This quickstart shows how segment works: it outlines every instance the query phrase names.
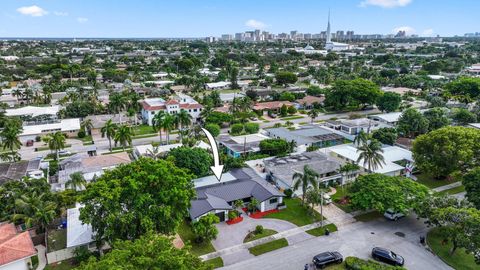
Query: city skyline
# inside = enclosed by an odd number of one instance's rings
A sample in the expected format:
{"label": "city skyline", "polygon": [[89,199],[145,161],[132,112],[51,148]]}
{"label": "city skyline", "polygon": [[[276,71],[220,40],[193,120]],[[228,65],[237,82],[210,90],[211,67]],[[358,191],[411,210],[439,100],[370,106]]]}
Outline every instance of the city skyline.
{"label": "city skyline", "polygon": [[94,1],[90,0],[82,1],[25,1],[7,1],[0,4],[2,11],[0,15],[0,37],[80,37],[93,38],[97,37],[114,38],[168,38],[220,36],[224,34],[231,34],[258,29],[272,33],[287,33],[293,30],[303,33],[315,34],[326,30],[328,10],[331,9],[332,34],[339,30],[347,31],[351,30],[359,34],[395,34],[401,30],[406,31],[407,35],[432,36],[462,36],[467,33],[480,31],[475,26],[475,11],[480,7],[480,3],[467,0],[454,1],[412,0],[356,0],[336,1],[328,0],[315,2],[306,0],[294,1],[263,1],[259,3],[249,0],[233,3],[226,3],[217,0],[199,1],[182,0],[173,2],[163,1],[142,1],[140,5],[130,1]]}

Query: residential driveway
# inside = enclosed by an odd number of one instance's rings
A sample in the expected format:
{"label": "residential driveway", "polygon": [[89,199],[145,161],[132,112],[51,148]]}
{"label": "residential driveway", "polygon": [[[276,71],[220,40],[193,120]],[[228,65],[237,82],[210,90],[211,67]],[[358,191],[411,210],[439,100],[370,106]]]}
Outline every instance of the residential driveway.
{"label": "residential driveway", "polygon": [[[352,223],[355,223],[356,221],[353,216],[349,213],[344,212],[342,209],[338,208],[335,204],[331,203],[331,204],[323,206],[323,216],[328,220],[333,223],[338,227],[342,227]],[[315,206],[315,210],[320,214],[321,210],[320,206]]]}
{"label": "residential driveway", "polygon": [[419,242],[419,235],[425,235],[428,230],[422,221],[418,221],[415,217],[408,217],[395,222],[391,222],[381,219],[367,223],[361,222],[352,223],[343,227],[336,233],[326,236],[309,239],[278,250],[274,251],[221,268],[224,269],[260,269],[265,270],[270,269],[274,270],[283,269],[302,269],[305,264],[310,263],[313,257],[317,254],[326,251],[339,251],[344,257],[353,256],[368,259],[372,248],[376,246],[388,248],[403,256],[406,262],[405,266],[407,269],[430,270],[436,270],[451,269],[448,265],[444,264],[441,260],[430,252],[423,246]]}
{"label": "residential driveway", "polygon": [[[219,232],[216,240],[211,242],[217,251],[242,244],[244,239],[249,232],[254,230],[257,225],[261,225],[266,229],[270,229],[279,232],[285,231],[296,228],[297,226],[289,222],[277,219],[270,219],[266,218],[258,219],[254,219],[243,214],[244,220],[238,224],[229,225],[223,222],[216,225]],[[244,261],[255,257],[246,250],[242,250],[231,254],[221,256],[225,265],[228,265]],[[305,241],[314,237],[304,232],[300,232],[294,235],[286,237],[286,238],[290,245]]]}

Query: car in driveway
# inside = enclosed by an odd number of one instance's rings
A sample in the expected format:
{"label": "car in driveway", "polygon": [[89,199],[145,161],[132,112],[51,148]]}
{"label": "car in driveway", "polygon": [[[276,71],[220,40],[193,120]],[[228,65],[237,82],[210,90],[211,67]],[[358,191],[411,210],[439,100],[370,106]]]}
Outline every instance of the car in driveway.
{"label": "car in driveway", "polygon": [[314,265],[318,268],[323,268],[331,264],[338,264],[342,263],[343,259],[343,257],[339,252],[333,251],[335,252],[324,252],[314,256],[313,261]]}
{"label": "car in driveway", "polygon": [[399,266],[403,266],[404,264],[404,258],[401,256],[387,249],[379,247],[374,247],[372,250],[372,258],[375,260],[386,263],[392,265]]}
{"label": "car in driveway", "polygon": [[67,150],[61,150],[57,152],[59,153],[58,154],[61,156],[71,155],[71,152]]}
{"label": "car in driveway", "polygon": [[389,220],[394,221],[395,221],[401,218],[405,217],[405,213],[404,215],[402,212],[391,210],[393,209],[387,209],[384,214],[384,217]]}

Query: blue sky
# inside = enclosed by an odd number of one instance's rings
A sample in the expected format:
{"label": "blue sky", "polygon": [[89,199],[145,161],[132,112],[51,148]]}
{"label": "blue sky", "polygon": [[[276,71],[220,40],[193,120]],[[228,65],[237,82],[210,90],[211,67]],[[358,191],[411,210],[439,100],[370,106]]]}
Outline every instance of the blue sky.
{"label": "blue sky", "polygon": [[480,7],[480,1],[476,0],[167,0],[39,0],[35,1],[23,0],[0,0],[0,37],[193,37],[218,36],[224,33],[234,33],[259,28],[273,33],[288,32],[292,30],[307,33],[318,33],[325,30],[329,7],[332,14],[332,30],[352,30],[361,34],[374,33],[385,34],[392,33],[399,29],[405,29],[410,33],[428,36],[439,34],[443,36],[462,35],[468,32],[480,32],[480,23],[477,18]]}

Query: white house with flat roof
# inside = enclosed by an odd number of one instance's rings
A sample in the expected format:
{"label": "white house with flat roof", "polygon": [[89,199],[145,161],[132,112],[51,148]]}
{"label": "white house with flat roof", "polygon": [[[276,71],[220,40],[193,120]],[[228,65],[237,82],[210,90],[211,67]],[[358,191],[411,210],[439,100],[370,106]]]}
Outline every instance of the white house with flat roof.
{"label": "white house with flat roof", "polygon": [[192,120],[195,121],[199,119],[203,106],[189,96],[184,94],[177,93],[177,94],[174,98],[167,101],[161,98],[150,98],[146,99],[141,102],[142,108],[141,113],[144,123],[145,123],[151,126],[153,125],[153,119],[156,114],[161,111],[166,112],[170,114],[177,114],[183,109],[189,113],[192,117]]}
{"label": "white house with flat roof", "polygon": [[25,142],[29,140],[34,140],[36,136],[40,136],[60,131],[65,134],[69,137],[76,135],[80,129],[80,118],[73,118],[71,119],[63,119],[50,123],[43,124],[37,125],[27,125],[23,126],[23,131],[19,136],[20,142]]}

